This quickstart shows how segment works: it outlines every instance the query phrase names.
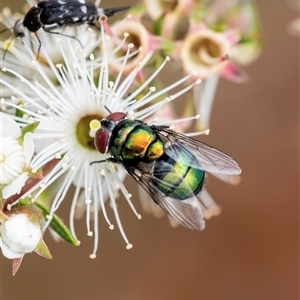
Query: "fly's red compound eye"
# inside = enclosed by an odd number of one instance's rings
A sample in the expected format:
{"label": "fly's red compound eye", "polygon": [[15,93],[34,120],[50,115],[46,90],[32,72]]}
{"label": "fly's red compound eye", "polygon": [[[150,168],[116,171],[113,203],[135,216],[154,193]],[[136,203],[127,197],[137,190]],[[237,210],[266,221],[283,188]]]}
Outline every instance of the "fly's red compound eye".
{"label": "fly's red compound eye", "polygon": [[95,135],[94,142],[96,148],[100,153],[105,154],[106,152],[109,140],[109,131],[108,131],[104,129],[101,129],[97,130]]}
{"label": "fly's red compound eye", "polygon": [[106,119],[111,120],[115,122],[119,121],[127,117],[127,115],[125,113],[121,112],[115,112],[113,113],[112,113],[106,117]]}

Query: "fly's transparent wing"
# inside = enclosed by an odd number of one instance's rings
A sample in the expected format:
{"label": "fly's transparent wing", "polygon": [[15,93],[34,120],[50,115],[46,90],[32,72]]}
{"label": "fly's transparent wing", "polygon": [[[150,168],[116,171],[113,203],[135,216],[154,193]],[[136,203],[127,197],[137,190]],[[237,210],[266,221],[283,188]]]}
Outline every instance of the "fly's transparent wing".
{"label": "fly's transparent wing", "polygon": [[136,166],[124,165],[125,169],[150,196],[159,206],[177,222],[183,226],[191,229],[202,230],[205,228],[205,224],[203,215],[200,204],[196,197],[191,198],[183,200],[174,199],[170,197],[166,196],[158,189],[154,186],[153,181],[153,176],[152,171],[151,164],[145,164],[141,163]]}
{"label": "fly's transparent wing", "polygon": [[[166,146],[165,152],[176,161],[182,152],[189,151],[193,154],[197,161],[196,163],[191,162],[191,167],[200,168],[205,171],[213,173],[218,173],[230,175],[237,175],[241,173],[241,170],[237,163],[229,156],[221,151],[206,144],[191,138],[184,135],[163,127],[152,125],[151,127],[155,132],[161,140],[163,140]],[[173,151],[168,151],[168,144],[171,150]]]}

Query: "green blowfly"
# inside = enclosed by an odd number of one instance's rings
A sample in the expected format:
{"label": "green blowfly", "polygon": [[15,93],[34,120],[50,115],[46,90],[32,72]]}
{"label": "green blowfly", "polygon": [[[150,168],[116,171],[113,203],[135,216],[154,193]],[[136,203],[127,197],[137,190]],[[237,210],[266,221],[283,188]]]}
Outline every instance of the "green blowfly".
{"label": "green blowfly", "polygon": [[124,112],[113,112],[101,121],[101,128],[97,130],[94,141],[96,149],[101,153],[108,153],[112,155],[106,161],[122,164],[129,174],[140,184],[156,203],[178,223],[191,229],[203,230],[205,225],[200,204],[197,198],[203,187],[206,172],[234,175],[240,174],[241,170],[237,163],[228,155],[208,145],[171,130],[167,127],[163,126],[148,125],[140,120],[131,120]]}

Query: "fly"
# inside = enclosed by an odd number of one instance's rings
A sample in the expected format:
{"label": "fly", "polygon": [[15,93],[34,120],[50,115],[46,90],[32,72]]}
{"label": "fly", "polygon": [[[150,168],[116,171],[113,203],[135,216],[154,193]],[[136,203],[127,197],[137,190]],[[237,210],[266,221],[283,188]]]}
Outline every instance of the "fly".
{"label": "fly", "polygon": [[164,126],[149,125],[139,120],[131,120],[124,112],[113,112],[101,121],[101,127],[97,130],[94,140],[96,149],[101,153],[112,155],[106,161],[122,164],[126,170],[149,195],[153,200],[157,204],[177,222],[186,227],[193,229],[202,230],[205,226],[201,207],[197,197],[202,190],[206,175],[206,171],[214,173],[237,175],[241,173],[240,167],[230,156],[208,145],[171,130]]}

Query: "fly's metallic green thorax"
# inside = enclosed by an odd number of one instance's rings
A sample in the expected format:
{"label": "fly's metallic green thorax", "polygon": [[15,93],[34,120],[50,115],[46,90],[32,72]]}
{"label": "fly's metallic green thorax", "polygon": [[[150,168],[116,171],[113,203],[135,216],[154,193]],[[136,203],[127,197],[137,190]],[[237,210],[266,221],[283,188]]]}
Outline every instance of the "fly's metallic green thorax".
{"label": "fly's metallic green thorax", "polygon": [[113,129],[112,136],[109,147],[110,151],[114,158],[121,162],[136,163],[141,161],[148,162],[153,161],[157,159],[163,154],[164,150],[164,146],[162,141],[158,139],[154,131],[148,126],[140,121],[136,120],[133,121],[129,120],[123,120]]}
{"label": "fly's metallic green thorax", "polygon": [[123,120],[117,124],[112,133],[109,148],[111,153],[116,160],[125,164],[149,163],[153,161],[153,172],[152,181],[155,187],[165,195],[175,199],[182,200],[193,197],[201,191],[204,182],[205,172],[201,169],[199,164],[191,152],[181,146],[180,147],[175,144],[171,144],[166,149],[164,142],[160,139],[152,128],[138,120]]}

